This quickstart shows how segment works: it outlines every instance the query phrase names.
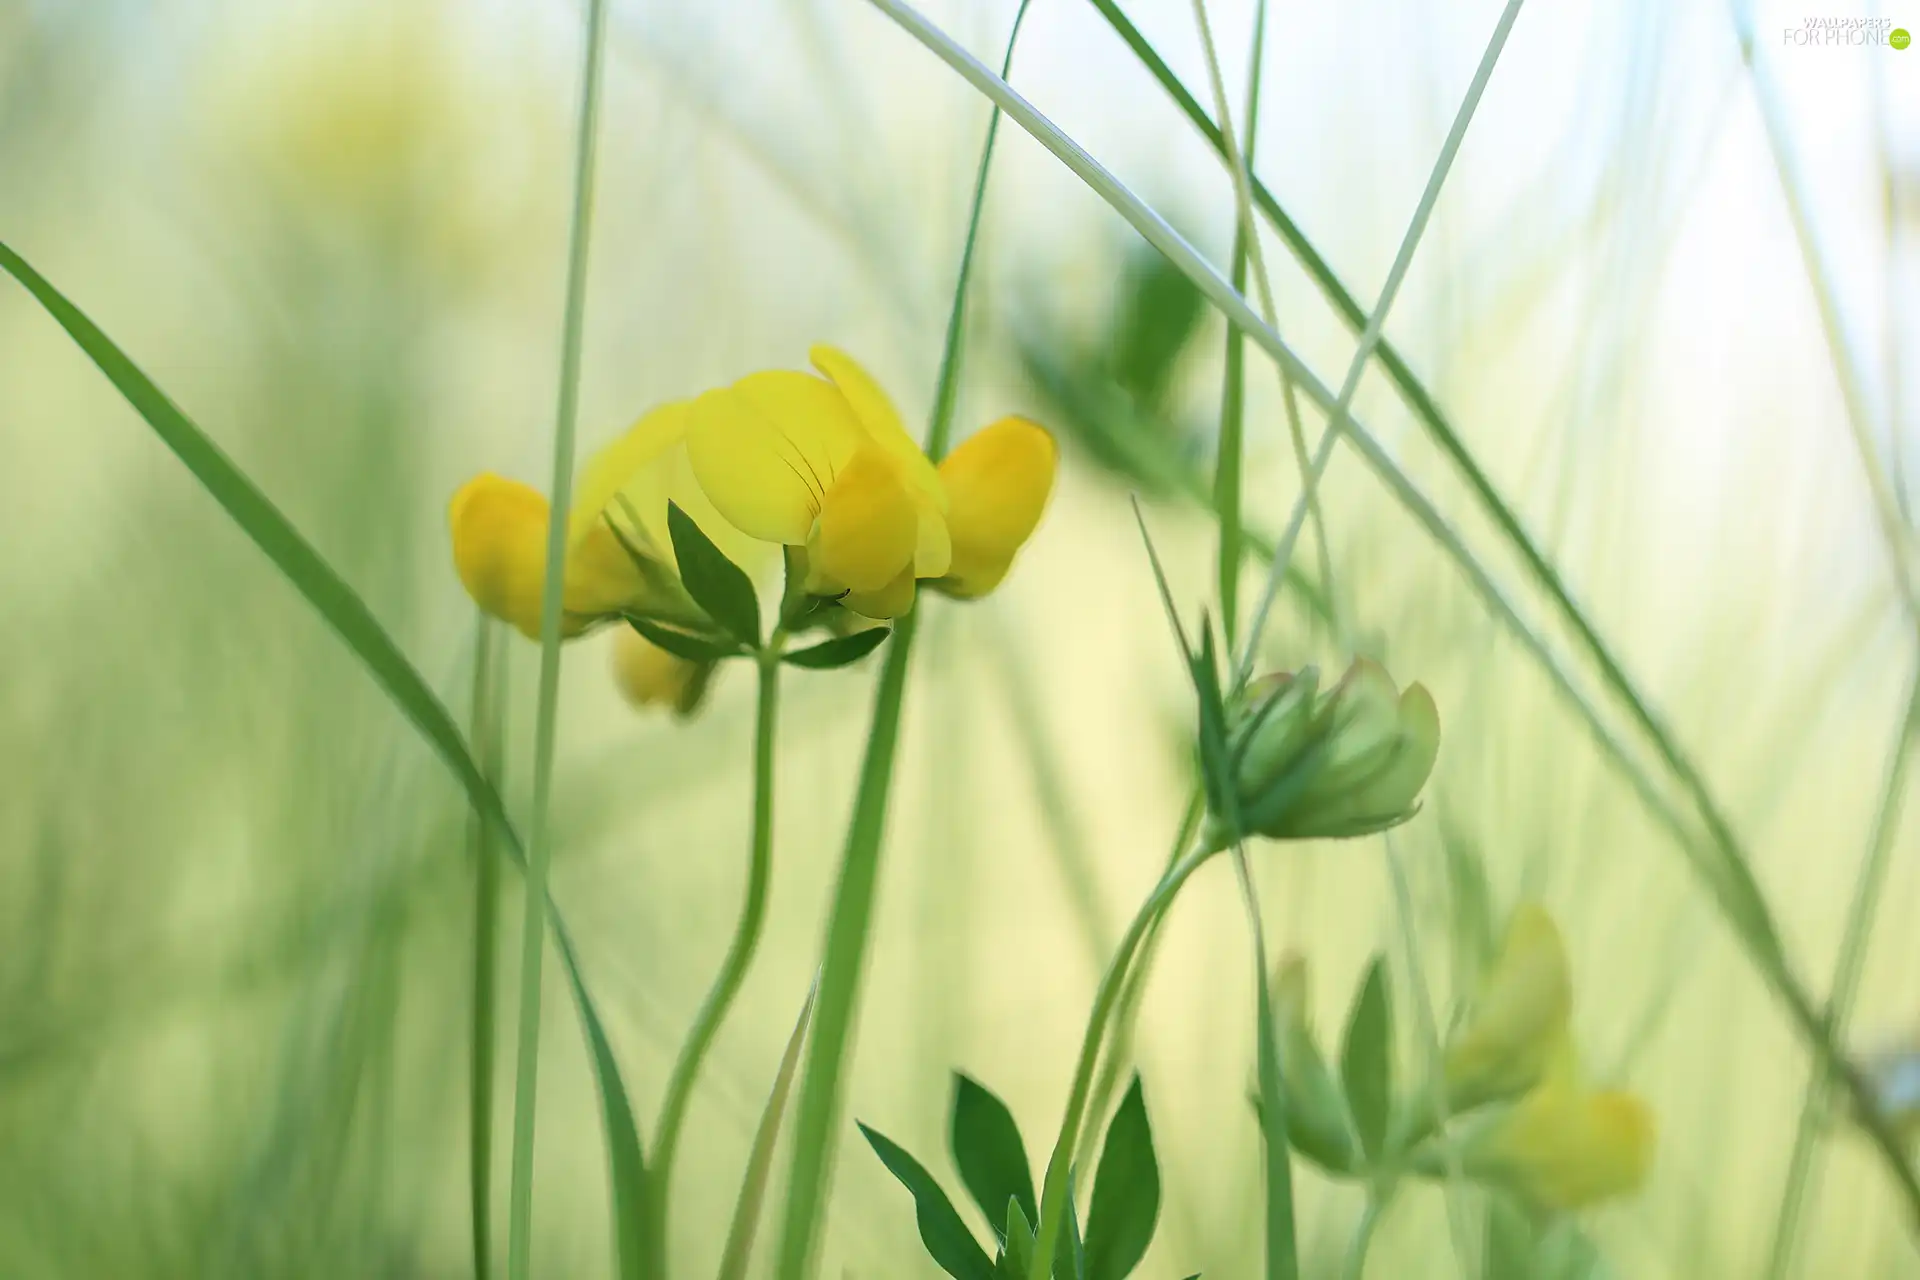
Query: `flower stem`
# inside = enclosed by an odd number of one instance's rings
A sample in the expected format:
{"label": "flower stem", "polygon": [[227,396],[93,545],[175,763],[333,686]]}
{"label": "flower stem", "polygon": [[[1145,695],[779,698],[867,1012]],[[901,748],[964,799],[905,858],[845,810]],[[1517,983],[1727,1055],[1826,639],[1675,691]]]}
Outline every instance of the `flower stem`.
{"label": "flower stem", "polygon": [[1341,1273],[1344,1280],[1363,1280],[1366,1262],[1377,1227],[1387,1205],[1386,1196],[1369,1190],[1366,1202],[1347,1250]]}
{"label": "flower stem", "polygon": [[598,110],[605,39],[606,0],[589,0],[577,129],[572,204],[541,625],[541,657],[535,735],[532,809],[529,825],[520,979],[508,1266],[509,1280],[527,1280],[531,1270],[532,1188],[543,953],[550,846],[548,823],[557,717],[562,609],[583,332]]}
{"label": "flower stem", "polygon": [[668,1209],[672,1163],[692,1090],[705,1056],[743,982],[761,937],[771,873],[774,775],[780,661],[777,644],[760,654],[754,761],[753,823],[746,893],[739,920],[718,973],[698,1011],[670,1075],[656,1132],[650,1183],[652,1237],[660,1254],[666,1253],[669,1226]]}
{"label": "flower stem", "polygon": [[1087,1112],[1086,1106],[1102,1044],[1130,966],[1143,939],[1193,873],[1223,849],[1203,846],[1170,867],[1132,920],[1102,978],[1090,1014],[1063,1119],[1046,1172],[1028,1280],[1049,1280],[1056,1245],[1063,1221],[1074,1153]]}

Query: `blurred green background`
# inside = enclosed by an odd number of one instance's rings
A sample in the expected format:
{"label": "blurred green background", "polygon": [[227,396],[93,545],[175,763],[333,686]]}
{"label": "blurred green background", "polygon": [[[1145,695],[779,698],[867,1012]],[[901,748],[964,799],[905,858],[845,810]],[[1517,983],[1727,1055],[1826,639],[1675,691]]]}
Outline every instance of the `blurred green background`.
{"label": "blurred green background", "polygon": [[[363,670],[27,295],[6,286],[0,307],[0,1276],[450,1277],[466,1274],[466,1043],[473,880],[459,790]],[[1778,111],[1877,459],[1902,495],[1911,427],[1920,52],[1779,47],[1798,9],[1642,0],[1524,11],[1387,328],[1732,816],[1805,982],[1824,995],[1916,660],[1760,106]],[[43,269],[221,443],[355,586],[458,713],[470,681],[473,617],[447,559],[444,502],[476,470],[545,481],[556,376],[579,11],[557,0],[0,0],[0,235]],[[1057,1119],[1093,986],[1124,921],[1156,878],[1189,782],[1186,693],[1126,501],[1138,489],[1184,605],[1212,592],[1213,521],[1180,487],[1209,469],[1224,332],[1069,172],[1009,127],[991,180],[959,429],[1014,411],[1048,421],[1068,444],[1054,507],[1005,588],[977,606],[928,601],[847,1108],[925,1155],[940,1150],[951,1068],[991,1083],[1039,1146]],[[1377,948],[1443,1012],[1470,987],[1475,938],[1526,895],[1545,900],[1569,936],[1589,1069],[1650,1099],[1661,1125],[1651,1185],[1586,1223],[1620,1277],[1756,1276],[1768,1249],[1810,1060],[1658,823],[1425,533],[1349,455],[1324,485],[1338,635],[1284,596],[1266,647],[1276,666],[1372,652],[1435,692],[1447,734],[1424,816],[1391,837],[1412,879],[1413,919],[1396,914],[1381,840],[1256,851],[1275,946],[1308,955],[1326,1025]],[[874,367],[912,422],[926,419],[986,104],[867,6],[839,0],[614,5],[582,395],[582,448],[607,440],[648,406],[837,343]],[[566,650],[553,880],[642,1115],[649,1116],[738,906],[748,833],[750,689],[731,677],[692,724],[631,712],[612,690],[605,636]],[[1364,305],[1375,296],[1499,5],[1273,4],[1257,169]],[[1148,991],[1138,1047],[1169,1189],[1147,1275],[1253,1275],[1260,1200],[1245,925],[1222,867],[1182,898]],[[712,1269],[762,1097],[812,975],[865,725],[870,670],[790,679],[769,936],[696,1099],[676,1197],[675,1247],[695,1274]],[[1228,176],[1088,4],[1038,0],[1012,82],[1222,265],[1235,218]],[[574,1017],[556,982],[546,1002],[535,1257],[542,1275],[608,1275],[604,1153]],[[1897,1275],[1920,1268],[1883,1175],[1856,1137],[1837,1127],[1807,1217],[1798,1275]],[[929,1277],[904,1195],[857,1139],[841,1144],[823,1276]],[[1855,1017],[1863,1047],[1919,1033],[1920,838],[1899,826]],[[1377,372],[1355,403],[1556,652],[1574,652],[1507,547]],[[1250,358],[1248,522],[1277,531],[1297,491],[1277,379]],[[1283,333],[1336,386],[1354,339],[1277,241],[1267,242]],[[1439,1191],[1406,1196],[1382,1229],[1372,1275],[1456,1275]],[[1332,1274],[1360,1197],[1302,1172],[1300,1215],[1310,1274]],[[1188,5],[1137,0],[1131,15],[1203,101],[1204,65]],[[514,639],[508,802],[525,807],[535,651]],[[1013,5],[947,0],[924,10],[994,61]],[[1246,75],[1249,3],[1210,6],[1235,102]]]}

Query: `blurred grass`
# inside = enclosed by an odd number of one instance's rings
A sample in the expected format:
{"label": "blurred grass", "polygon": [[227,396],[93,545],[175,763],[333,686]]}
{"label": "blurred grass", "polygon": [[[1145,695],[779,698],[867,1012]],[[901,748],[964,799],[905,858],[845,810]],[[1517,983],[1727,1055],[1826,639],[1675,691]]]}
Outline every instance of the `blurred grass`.
{"label": "blurred grass", "polygon": [[[0,712],[0,1275],[456,1275],[467,1267],[466,1062],[472,895],[460,796],[365,679],[24,300],[0,296],[0,431],[5,433]],[[1803,973],[1831,971],[1911,657],[1757,117],[1724,91],[1738,65],[1722,14],[1647,6],[1526,16],[1438,227],[1391,331],[1725,803]],[[288,510],[455,706],[467,684],[468,612],[446,569],[440,509],[457,479],[484,466],[533,480],[552,378],[559,244],[565,146],[566,9],[401,7],[438,52],[394,54],[444,93],[366,134],[363,180],[410,211],[303,189],[340,173],[265,155],[232,128],[272,135],[277,86],[364,88],[381,74],[348,18],[296,5],[37,5],[0,1],[0,231],[74,293]],[[849,1105],[914,1150],[937,1150],[950,1066],[992,1081],[1032,1133],[1054,1124],[1092,980],[1091,922],[1125,919],[1157,872],[1184,792],[1180,700],[1119,492],[1075,449],[1054,512],[999,599],[928,614]],[[1323,493],[1354,645],[1376,636],[1440,697],[1449,735],[1431,808],[1398,849],[1438,1016],[1469,982],[1480,919],[1535,891],[1566,921],[1596,1068],[1653,1098],[1663,1127],[1653,1186],[1589,1224],[1619,1276],[1749,1276],[1764,1262],[1800,1106],[1806,1060],[1649,819],[1529,660],[1357,468]],[[870,15],[766,3],[751,14],[815,42],[788,62],[691,11],[616,10],[609,162],[581,428],[597,441],[650,401],[797,355],[816,336],[854,345],[920,413],[983,110]],[[567,666],[553,873],[643,1114],[656,1099],[737,897],[750,691],[730,679],[695,726],[637,720],[614,703],[591,645]],[[1435,130],[1406,87],[1430,74],[1437,102],[1462,85],[1495,5],[1464,13],[1292,14],[1277,36],[1258,170],[1363,298],[1375,290]],[[1200,881],[1169,924],[1137,1039],[1168,1173],[1162,1234],[1142,1274],[1253,1275],[1258,1245],[1244,930],[1226,877]],[[793,680],[770,936],[694,1112],[681,1189],[695,1271],[716,1264],[755,1123],[808,982],[870,675]],[[982,241],[977,374],[961,392],[960,425],[1040,403],[1009,336],[1069,355],[1103,345],[1128,243],[1050,160],[1009,139]],[[1032,96],[1138,190],[1182,192],[1203,249],[1227,262],[1230,184],[1090,9],[1041,5],[1030,34]],[[1275,945],[1311,954],[1323,1023],[1370,953],[1401,933],[1381,859],[1330,848],[1253,860]],[[585,1064],[569,1023],[547,1027],[538,1258],[547,1274],[606,1275],[602,1152]],[[1872,159],[1810,156],[1846,321],[1896,357],[1864,368],[1877,435],[1898,439],[1900,337],[1881,332],[1873,262],[1883,233]],[[1913,1258],[1878,1170],[1838,1132],[1800,1248],[1800,1275],[1898,1274]],[[1898,827],[1855,1020],[1869,1040],[1909,1029],[1917,852],[1911,813]],[[858,1276],[925,1274],[885,1175],[848,1147],[836,1176],[828,1259]],[[1295,494],[1278,389],[1254,377],[1246,406],[1248,523],[1277,530]],[[1476,548],[1494,532],[1385,389],[1365,380],[1359,409]],[[1383,1223],[1374,1274],[1450,1275],[1440,1200],[1413,1196]],[[1271,245],[1282,331],[1322,371],[1344,364],[1352,338]],[[1359,1204],[1303,1172],[1299,1221],[1305,1274],[1333,1275]],[[1804,136],[1855,137],[1815,96],[1853,92],[1844,55],[1774,66]],[[1220,328],[1206,319],[1167,379],[1168,421],[1214,420]],[[1191,510],[1155,517],[1178,589],[1195,599],[1215,580],[1211,529]],[[1127,7],[1189,85],[1202,73],[1185,3]],[[1336,656],[1318,624],[1284,615],[1267,649],[1276,662]],[[983,50],[1012,7],[928,9]],[[525,806],[525,697],[510,708],[509,807]],[[1250,10],[1220,3],[1214,17],[1231,79]],[[1893,83],[1891,161],[1904,161],[1912,99]],[[186,90],[245,72],[245,110]],[[1091,876],[1054,861],[1075,819]],[[1210,458],[1202,428],[1172,437],[1183,458]],[[531,686],[530,650],[512,645],[516,691]],[[1032,714],[1052,764],[1023,757]]]}

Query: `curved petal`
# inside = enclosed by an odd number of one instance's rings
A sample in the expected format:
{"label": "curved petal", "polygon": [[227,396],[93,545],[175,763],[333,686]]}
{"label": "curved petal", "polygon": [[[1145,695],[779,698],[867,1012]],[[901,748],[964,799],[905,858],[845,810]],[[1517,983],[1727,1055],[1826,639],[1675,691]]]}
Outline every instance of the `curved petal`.
{"label": "curved petal", "polygon": [[577,480],[569,523],[570,545],[578,546],[616,501],[643,513],[657,506],[664,510],[665,490],[662,476],[669,455],[685,436],[691,419],[690,402],[675,400],[647,412],[623,434],[592,456]]}
{"label": "curved petal", "polygon": [[[482,610],[513,625],[531,639],[539,639],[550,511],[546,498],[528,485],[483,473],[460,488],[449,505],[449,520],[456,570],[468,593]],[[562,635],[577,636],[605,613],[617,612],[645,594],[645,582],[604,526],[589,536],[567,561]]]}
{"label": "curved petal", "polygon": [[828,490],[807,546],[811,571],[821,581],[859,592],[880,591],[904,571],[912,573],[918,529],[918,514],[912,499],[902,487],[895,470],[873,445],[866,446],[854,455]]}
{"label": "curved petal", "polygon": [[915,562],[916,577],[937,578],[950,572],[951,544],[945,520],[948,499],[936,469],[905,429],[898,411],[876,380],[852,356],[830,345],[819,344],[810,349],[810,359],[844,397],[866,434],[880,447],[899,472],[901,482],[914,499],[919,515]]}
{"label": "curved petal", "polygon": [[840,598],[841,605],[853,613],[873,620],[889,620],[903,616],[912,609],[916,596],[914,569],[909,565],[892,581],[875,592],[850,591]]}
{"label": "curved petal", "polygon": [[612,660],[616,686],[631,705],[642,708],[658,704],[680,705],[687,697],[700,673],[699,664],[663,651],[630,628],[623,627],[615,634]]}
{"label": "curved petal", "polygon": [[750,375],[729,387],[704,394],[693,402],[686,441],[688,457],[701,488],[724,519],[751,537],[792,545],[804,544],[832,484],[866,436],[845,399],[828,383],[804,373],[773,371]]}
{"label": "curved petal", "polygon": [[995,588],[1008,570],[1015,554],[1037,527],[1051,492],[1057,464],[1057,446],[1049,433],[1029,420],[1009,416],[989,425],[962,443],[942,463],[937,474],[948,496],[947,524],[952,546],[951,562],[942,589],[962,598],[975,598]]}

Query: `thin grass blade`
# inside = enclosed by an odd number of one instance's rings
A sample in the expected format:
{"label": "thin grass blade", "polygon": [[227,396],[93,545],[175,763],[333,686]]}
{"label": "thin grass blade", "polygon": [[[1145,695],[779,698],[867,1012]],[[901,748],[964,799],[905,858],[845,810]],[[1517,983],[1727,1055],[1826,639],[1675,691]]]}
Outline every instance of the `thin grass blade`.
{"label": "thin grass blade", "polygon": [[718,1271],[718,1280],[745,1280],[762,1207],[770,1181],[777,1141],[818,989],[817,980],[810,990],[783,1054],[772,1089],[758,1125]]}

